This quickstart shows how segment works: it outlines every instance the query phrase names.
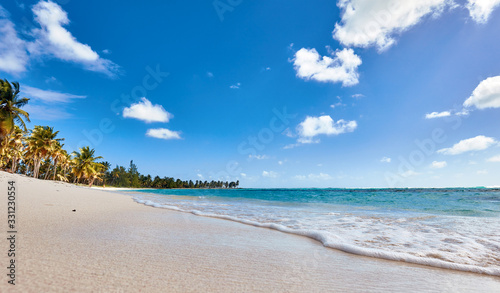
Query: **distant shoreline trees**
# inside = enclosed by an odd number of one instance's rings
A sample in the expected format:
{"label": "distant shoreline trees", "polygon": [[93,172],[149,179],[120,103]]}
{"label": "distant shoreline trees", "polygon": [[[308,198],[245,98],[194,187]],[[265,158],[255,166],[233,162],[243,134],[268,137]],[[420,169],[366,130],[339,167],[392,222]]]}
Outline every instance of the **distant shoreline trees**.
{"label": "distant shoreline trees", "polygon": [[114,169],[110,170],[110,162],[101,162],[102,166],[106,166],[103,172],[104,174],[101,181],[95,184],[101,186],[103,185],[116,187],[139,188],[177,189],[188,188],[196,189],[197,188],[238,188],[239,184],[239,180],[235,182],[223,181],[218,181],[186,180],[176,179],[172,177],[165,177],[155,176],[154,178],[150,175],[144,175],[139,173],[136,164],[132,161],[131,161],[128,169],[122,166],[117,165]]}
{"label": "distant shoreline trees", "polygon": [[30,122],[28,113],[20,109],[28,103],[29,98],[19,98],[20,87],[16,82],[10,83],[6,80],[0,79],[0,169],[13,173],[22,174],[40,179],[79,183],[87,183],[90,187],[94,185],[136,188],[235,188],[239,187],[239,181],[234,182],[190,180],[183,181],[172,177],[161,178],[157,176],[153,178],[149,175],[141,175],[132,160],[128,169],[117,165],[112,171],[110,162],[97,162],[103,157],[95,156],[95,150],[87,146],[79,149],[71,154],[64,150],[61,142],[65,139],[57,137],[59,132],[48,126],[36,126],[31,130],[27,129],[24,120]]}

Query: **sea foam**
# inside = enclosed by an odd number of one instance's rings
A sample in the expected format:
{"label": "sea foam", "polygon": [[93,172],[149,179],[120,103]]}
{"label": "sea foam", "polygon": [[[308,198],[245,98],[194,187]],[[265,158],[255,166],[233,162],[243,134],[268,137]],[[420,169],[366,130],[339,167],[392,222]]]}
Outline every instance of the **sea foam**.
{"label": "sea foam", "polygon": [[354,254],[396,261],[400,261],[428,266],[500,276],[500,264],[498,252],[500,248],[500,237],[496,231],[500,231],[500,219],[496,217],[473,217],[395,210],[386,210],[369,206],[356,206],[313,203],[295,203],[239,198],[184,196],[145,193],[133,196],[136,202],[150,206],[191,213],[195,215],[225,219],[259,227],[267,228],[311,238],[320,242],[326,247]]}

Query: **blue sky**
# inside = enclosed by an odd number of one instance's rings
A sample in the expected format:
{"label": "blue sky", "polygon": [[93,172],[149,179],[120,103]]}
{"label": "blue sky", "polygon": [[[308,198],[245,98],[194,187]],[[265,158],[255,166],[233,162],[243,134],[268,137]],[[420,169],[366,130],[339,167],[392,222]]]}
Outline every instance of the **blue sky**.
{"label": "blue sky", "polygon": [[49,125],[60,131],[69,152],[88,144],[109,162],[126,166],[133,158],[141,173],[197,180],[240,180],[242,187],[427,187],[500,185],[500,50],[500,0],[451,1],[447,0],[406,1],[358,0],[326,1],[151,1],[61,1],[9,1],[0,5],[0,77],[20,82],[24,96],[31,98],[28,108],[33,125]]}

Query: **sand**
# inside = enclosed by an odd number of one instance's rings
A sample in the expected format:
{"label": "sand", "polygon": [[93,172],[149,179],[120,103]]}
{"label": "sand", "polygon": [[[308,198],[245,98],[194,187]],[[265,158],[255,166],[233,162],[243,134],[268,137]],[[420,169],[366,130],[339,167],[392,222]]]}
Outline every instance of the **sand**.
{"label": "sand", "polygon": [[[0,213],[2,238],[0,242],[1,292],[326,292],[402,292],[500,292],[500,278],[477,274],[453,271],[353,255],[326,248],[311,239],[229,221],[150,207],[135,203],[130,195],[50,181],[46,181],[0,172]],[[9,244],[7,240],[7,180],[15,180],[17,185],[16,286],[8,284],[7,269]]]}

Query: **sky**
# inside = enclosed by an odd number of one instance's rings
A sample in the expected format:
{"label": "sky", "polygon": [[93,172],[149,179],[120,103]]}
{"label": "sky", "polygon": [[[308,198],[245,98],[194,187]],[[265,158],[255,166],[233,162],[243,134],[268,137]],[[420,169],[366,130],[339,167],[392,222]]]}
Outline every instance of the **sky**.
{"label": "sky", "polygon": [[30,128],[36,125],[49,125],[59,132],[69,153],[87,144],[113,165],[127,166],[132,159],[141,173],[192,180],[239,180],[242,187],[421,187],[500,186],[500,27],[500,0],[431,0],[409,1],[368,0],[266,1],[226,0],[204,1],[28,1],[10,0],[0,2],[0,78],[20,82],[23,97],[29,97]]}

